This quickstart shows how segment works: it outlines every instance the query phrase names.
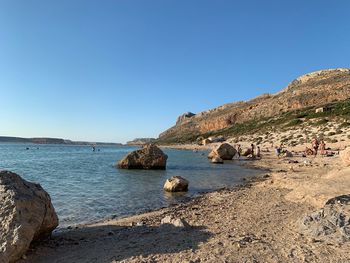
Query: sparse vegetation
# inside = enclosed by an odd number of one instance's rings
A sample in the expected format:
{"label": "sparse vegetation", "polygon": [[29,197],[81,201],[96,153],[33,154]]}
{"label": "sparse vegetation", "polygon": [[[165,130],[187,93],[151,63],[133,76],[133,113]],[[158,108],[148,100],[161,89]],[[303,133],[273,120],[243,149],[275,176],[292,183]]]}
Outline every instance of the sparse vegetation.
{"label": "sparse vegetation", "polygon": [[[350,115],[350,99],[339,102],[333,102],[322,106],[331,109],[327,111],[315,113],[315,109],[318,107],[310,107],[302,109],[285,112],[282,112],[272,117],[256,119],[242,123],[236,123],[226,128],[201,134],[185,129],[183,132],[172,136],[170,135],[165,138],[159,139],[158,142],[166,144],[183,143],[187,143],[194,142],[198,136],[202,136],[205,138],[212,136],[217,136],[222,135],[226,137],[235,137],[239,136],[259,133],[268,135],[272,132],[279,132],[289,130],[293,127],[306,127],[309,125],[318,126],[327,125],[320,130],[325,131],[329,131],[329,128],[333,127],[335,123],[343,122],[339,126],[338,131],[334,132],[335,131],[328,132],[327,136],[332,136],[340,132],[340,129],[350,127],[350,122],[343,120],[348,120]],[[312,132],[306,129],[302,133],[307,136]],[[302,138],[303,134],[299,134],[296,138]],[[266,138],[273,139],[275,138],[264,136]],[[258,140],[262,143],[262,138]]]}
{"label": "sparse vegetation", "polygon": [[295,119],[291,121],[285,126],[287,127],[296,126],[301,124],[302,123],[304,122],[300,119]]}
{"label": "sparse vegetation", "polygon": [[335,134],[340,134],[344,132],[340,129],[337,129],[335,132]]}
{"label": "sparse vegetation", "polygon": [[323,118],[313,123],[312,124],[312,125],[317,126],[319,126],[327,124],[329,121],[328,119]]}
{"label": "sparse vegetation", "polygon": [[345,128],[350,127],[350,123],[346,121],[347,122],[344,122],[340,125],[339,126],[340,130],[342,128]]}

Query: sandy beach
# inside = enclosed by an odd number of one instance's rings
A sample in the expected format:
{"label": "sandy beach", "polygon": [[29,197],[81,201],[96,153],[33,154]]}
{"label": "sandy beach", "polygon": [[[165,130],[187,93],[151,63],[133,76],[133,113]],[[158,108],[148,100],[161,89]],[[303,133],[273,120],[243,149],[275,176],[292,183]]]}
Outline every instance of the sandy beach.
{"label": "sandy beach", "polygon": [[[264,174],[247,183],[246,186],[232,189],[224,189],[203,195],[188,202],[148,213],[120,219],[104,221],[94,224],[81,226],[54,234],[51,239],[34,244],[20,263],[61,262],[202,262],[350,262],[349,242],[339,244],[316,239],[304,234],[300,228],[300,222],[307,215],[320,209],[330,198],[349,193],[350,179],[350,168],[345,168],[337,155],[333,157],[306,157],[278,158],[271,152],[262,152],[262,160],[248,161],[236,161],[248,166],[267,170]],[[161,220],[166,216],[185,220],[190,225],[182,228],[166,224],[161,225]],[[193,146],[180,146],[184,148],[194,150]]]}

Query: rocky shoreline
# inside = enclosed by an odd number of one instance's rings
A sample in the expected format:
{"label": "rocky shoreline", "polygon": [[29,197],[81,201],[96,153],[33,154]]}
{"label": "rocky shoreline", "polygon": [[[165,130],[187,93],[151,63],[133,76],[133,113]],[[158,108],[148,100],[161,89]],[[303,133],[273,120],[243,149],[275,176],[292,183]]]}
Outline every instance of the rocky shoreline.
{"label": "rocky shoreline", "polygon": [[[278,158],[270,152],[264,152],[262,159],[244,164],[261,169],[268,169],[267,173],[247,183],[245,187],[239,187],[232,189],[223,189],[202,195],[184,203],[143,214],[81,226],[75,229],[56,233],[48,240],[33,245],[21,262],[175,262],[350,262],[349,243],[345,240],[335,242],[334,236],[323,235],[319,239],[303,229],[304,219],[323,209],[327,201],[337,196],[348,194],[350,183],[350,168],[345,168],[339,156],[308,158],[299,157],[287,158]],[[181,227],[175,224],[164,224],[164,220],[168,222],[186,222]]]}

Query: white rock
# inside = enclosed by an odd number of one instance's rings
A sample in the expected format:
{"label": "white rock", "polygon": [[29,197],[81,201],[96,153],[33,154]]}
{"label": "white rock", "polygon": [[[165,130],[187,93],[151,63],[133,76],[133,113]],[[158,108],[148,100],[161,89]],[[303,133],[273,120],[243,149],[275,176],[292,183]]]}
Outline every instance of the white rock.
{"label": "white rock", "polygon": [[163,188],[165,191],[172,192],[179,192],[188,191],[188,187],[189,183],[186,179],[180,176],[174,176],[170,178],[166,180],[166,181]]}
{"label": "white rock", "polygon": [[58,226],[58,219],[51,201],[50,197],[44,189],[38,184],[31,183],[26,181],[16,174],[8,171],[0,171],[0,259],[0,263],[14,262],[22,257],[25,253],[32,241],[44,237],[49,236],[53,230]]}
{"label": "white rock", "polygon": [[190,225],[183,219],[177,218],[175,219],[170,216],[168,216],[164,217],[161,221],[161,224],[164,225],[164,224],[168,224],[172,225],[176,227],[183,228],[187,227]]}

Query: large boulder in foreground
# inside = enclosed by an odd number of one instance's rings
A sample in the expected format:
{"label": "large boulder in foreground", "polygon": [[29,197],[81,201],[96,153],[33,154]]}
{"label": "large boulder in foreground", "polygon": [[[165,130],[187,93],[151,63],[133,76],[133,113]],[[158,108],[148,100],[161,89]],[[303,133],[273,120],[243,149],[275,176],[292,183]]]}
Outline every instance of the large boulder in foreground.
{"label": "large boulder in foreground", "polygon": [[309,215],[302,219],[301,224],[301,230],[306,234],[316,239],[324,241],[328,243],[336,243],[341,244],[345,242],[350,241],[350,195],[341,195],[328,200],[322,209]]}
{"label": "large boulder in foreground", "polygon": [[49,236],[54,229],[58,226],[58,219],[50,198],[47,192],[38,184],[27,182],[18,175],[8,171],[0,171],[0,259],[0,263],[14,262],[23,256],[32,241]]}
{"label": "large boulder in foreground", "polygon": [[346,166],[350,166],[350,147],[349,147],[344,150],[340,152],[340,156],[343,162]]}
{"label": "large boulder in foreground", "polygon": [[189,183],[186,179],[180,176],[174,176],[168,179],[167,179],[164,185],[163,189],[168,192],[181,192],[188,191],[188,187]]}
{"label": "large boulder in foreground", "polygon": [[130,153],[117,163],[117,167],[124,169],[166,169],[166,162],[168,157],[163,151],[153,144],[147,144],[142,149],[134,151]]}
{"label": "large boulder in foreground", "polygon": [[218,157],[222,159],[223,160],[232,160],[232,159],[236,154],[237,152],[235,148],[231,145],[227,143],[224,143],[220,145],[215,149],[210,152],[208,156],[209,159],[213,159],[214,157]]}

